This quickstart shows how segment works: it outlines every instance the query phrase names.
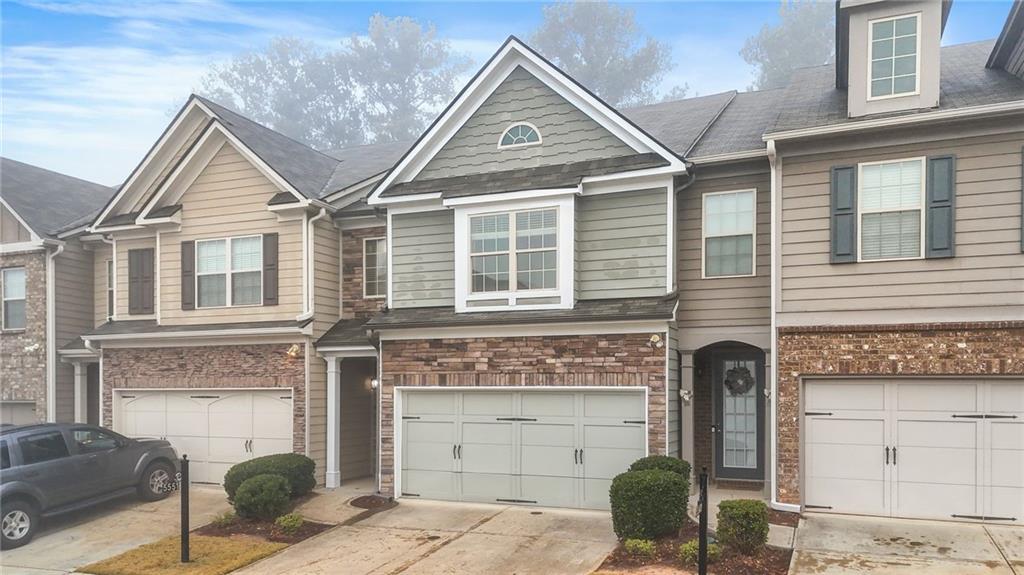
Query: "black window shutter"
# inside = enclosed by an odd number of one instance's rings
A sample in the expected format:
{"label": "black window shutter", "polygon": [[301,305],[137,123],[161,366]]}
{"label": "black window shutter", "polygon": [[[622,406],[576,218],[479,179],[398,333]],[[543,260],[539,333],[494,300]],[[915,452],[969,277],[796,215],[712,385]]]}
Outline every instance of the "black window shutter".
{"label": "black window shutter", "polygon": [[155,273],[154,275],[155,255],[155,250],[151,248],[138,251],[142,252],[139,254],[141,271],[140,287],[141,291],[141,313],[146,314],[154,314]]}
{"label": "black window shutter", "polygon": [[263,234],[263,305],[278,305],[278,233]]}
{"label": "black window shutter", "polygon": [[154,281],[154,251],[152,248],[128,250],[129,266],[128,278],[129,296],[129,314],[133,315],[153,313]]}
{"label": "black window shutter", "polygon": [[195,310],[195,241],[186,241],[181,243],[181,310]]}
{"label": "black window shutter", "polygon": [[857,261],[857,201],[856,166],[842,166],[831,168],[830,201],[830,236],[831,240],[830,259],[831,263],[851,263]]}
{"label": "black window shutter", "polygon": [[947,258],[955,256],[955,156],[935,156],[927,159],[926,200],[926,239],[925,254],[926,258]]}
{"label": "black window shutter", "polygon": [[128,250],[128,286],[129,314],[141,314],[141,292],[140,288],[141,272],[139,264],[138,250]]}

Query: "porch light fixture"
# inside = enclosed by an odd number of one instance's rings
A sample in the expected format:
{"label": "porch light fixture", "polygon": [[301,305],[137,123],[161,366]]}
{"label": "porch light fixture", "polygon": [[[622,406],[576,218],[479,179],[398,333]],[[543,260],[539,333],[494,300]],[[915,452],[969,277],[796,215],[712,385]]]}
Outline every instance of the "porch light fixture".
{"label": "porch light fixture", "polygon": [[652,334],[649,340],[649,346],[658,348],[662,348],[664,344],[660,335],[658,334]]}
{"label": "porch light fixture", "polygon": [[298,357],[300,353],[301,349],[298,344],[292,344],[286,352],[286,355],[293,359]]}
{"label": "porch light fixture", "polygon": [[370,380],[370,384],[371,388],[372,389],[376,390],[379,386],[379,380],[375,378],[374,378]]}

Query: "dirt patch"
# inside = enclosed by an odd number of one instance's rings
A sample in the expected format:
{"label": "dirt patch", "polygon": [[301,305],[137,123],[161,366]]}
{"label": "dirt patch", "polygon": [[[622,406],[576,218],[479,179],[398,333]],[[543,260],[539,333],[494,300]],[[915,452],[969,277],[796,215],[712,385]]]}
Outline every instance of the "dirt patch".
{"label": "dirt patch", "polygon": [[385,497],[373,495],[366,495],[364,496],[357,497],[349,502],[349,505],[357,508],[374,510],[391,505],[394,503],[392,499]]}
{"label": "dirt patch", "polygon": [[180,537],[168,537],[96,563],[80,568],[82,572],[98,575],[224,575],[272,554],[287,546],[282,543],[268,542],[257,538],[242,536],[227,538],[197,535],[190,537],[190,563],[180,564]]}
{"label": "dirt patch", "polygon": [[[681,544],[697,538],[698,530],[696,523],[688,522],[677,536],[656,540],[655,556],[645,559],[637,558],[628,554],[621,545],[607,558],[595,575],[602,574],[658,575],[697,573],[696,567],[684,566],[679,563],[678,550]],[[784,575],[788,573],[792,551],[766,547],[755,555],[747,556],[724,549],[718,561],[708,566],[710,575]]]}
{"label": "dirt patch", "polygon": [[270,542],[283,543],[290,545],[316,535],[332,527],[331,525],[306,520],[301,527],[294,533],[290,534],[286,533],[272,521],[236,518],[226,523],[216,524],[212,523],[196,529],[194,532],[199,535],[215,537],[230,537],[242,535],[257,537]]}
{"label": "dirt patch", "polygon": [[769,524],[781,525],[791,527],[797,527],[801,516],[797,513],[785,512],[769,508]]}

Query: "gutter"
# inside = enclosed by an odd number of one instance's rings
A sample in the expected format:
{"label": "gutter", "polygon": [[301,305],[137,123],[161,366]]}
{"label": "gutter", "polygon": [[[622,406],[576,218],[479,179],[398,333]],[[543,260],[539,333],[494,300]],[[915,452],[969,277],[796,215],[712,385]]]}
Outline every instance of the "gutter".
{"label": "gutter", "polygon": [[65,250],[65,243],[51,240],[44,240],[44,245],[56,245],[56,249],[47,254],[46,263],[46,376],[47,395],[46,400],[48,422],[56,422],[56,313],[55,258]]}
{"label": "gutter", "polygon": [[305,219],[303,230],[304,252],[303,268],[304,280],[304,312],[295,319],[298,321],[303,321],[311,318],[314,313],[314,291],[313,287],[314,275],[313,255],[315,251],[315,223],[327,216],[327,208],[321,207],[319,212],[315,217]]}

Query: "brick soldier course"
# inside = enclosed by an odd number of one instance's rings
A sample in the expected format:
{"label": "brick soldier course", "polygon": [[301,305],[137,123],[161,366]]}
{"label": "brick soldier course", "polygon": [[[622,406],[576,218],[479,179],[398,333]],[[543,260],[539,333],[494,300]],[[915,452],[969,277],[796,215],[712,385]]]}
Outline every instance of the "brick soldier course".
{"label": "brick soldier course", "polygon": [[785,503],[800,504],[800,443],[799,414],[801,378],[824,376],[1024,376],[1024,321],[1007,322],[801,327],[779,328],[778,349],[778,442],[777,446],[778,498]]}
{"label": "brick soldier course", "polygon": [[364,275],[363,271],[364,255],[364,240],[370,238],[382,238],[386,236],[386,226],[346,230],[342,231],[342,262],[344,282],[342,282],[342,319],[368,319],[383,308],[386,302],[385,298],[364,298]]}
{"label": "brick soldier course", "polygon": [[46,364],[47,356],[46,325],[46,253],[41,251],[0,256],[0,269],[24,267],[26,276],[26,329],[0,331],[0,364],[2,371],[0,378],[0,401],[34,401],[36,417],[41,421],[46,420],[47,406]]}
{"label": "brick soldier course", "polygon": [[[658,348],[650,345],[650,333],[637,334],[553,336],[384,341],[381,346],[382,377],[381,382],[381,492],[394,495],[394,386],[488,387],[503,386],[615,386],[648,388],[648,439],[650,454],[664,454],[666,450],[666,406],[665,387],[667,347]],[[663,342],[667,334],[660,333]]]}

